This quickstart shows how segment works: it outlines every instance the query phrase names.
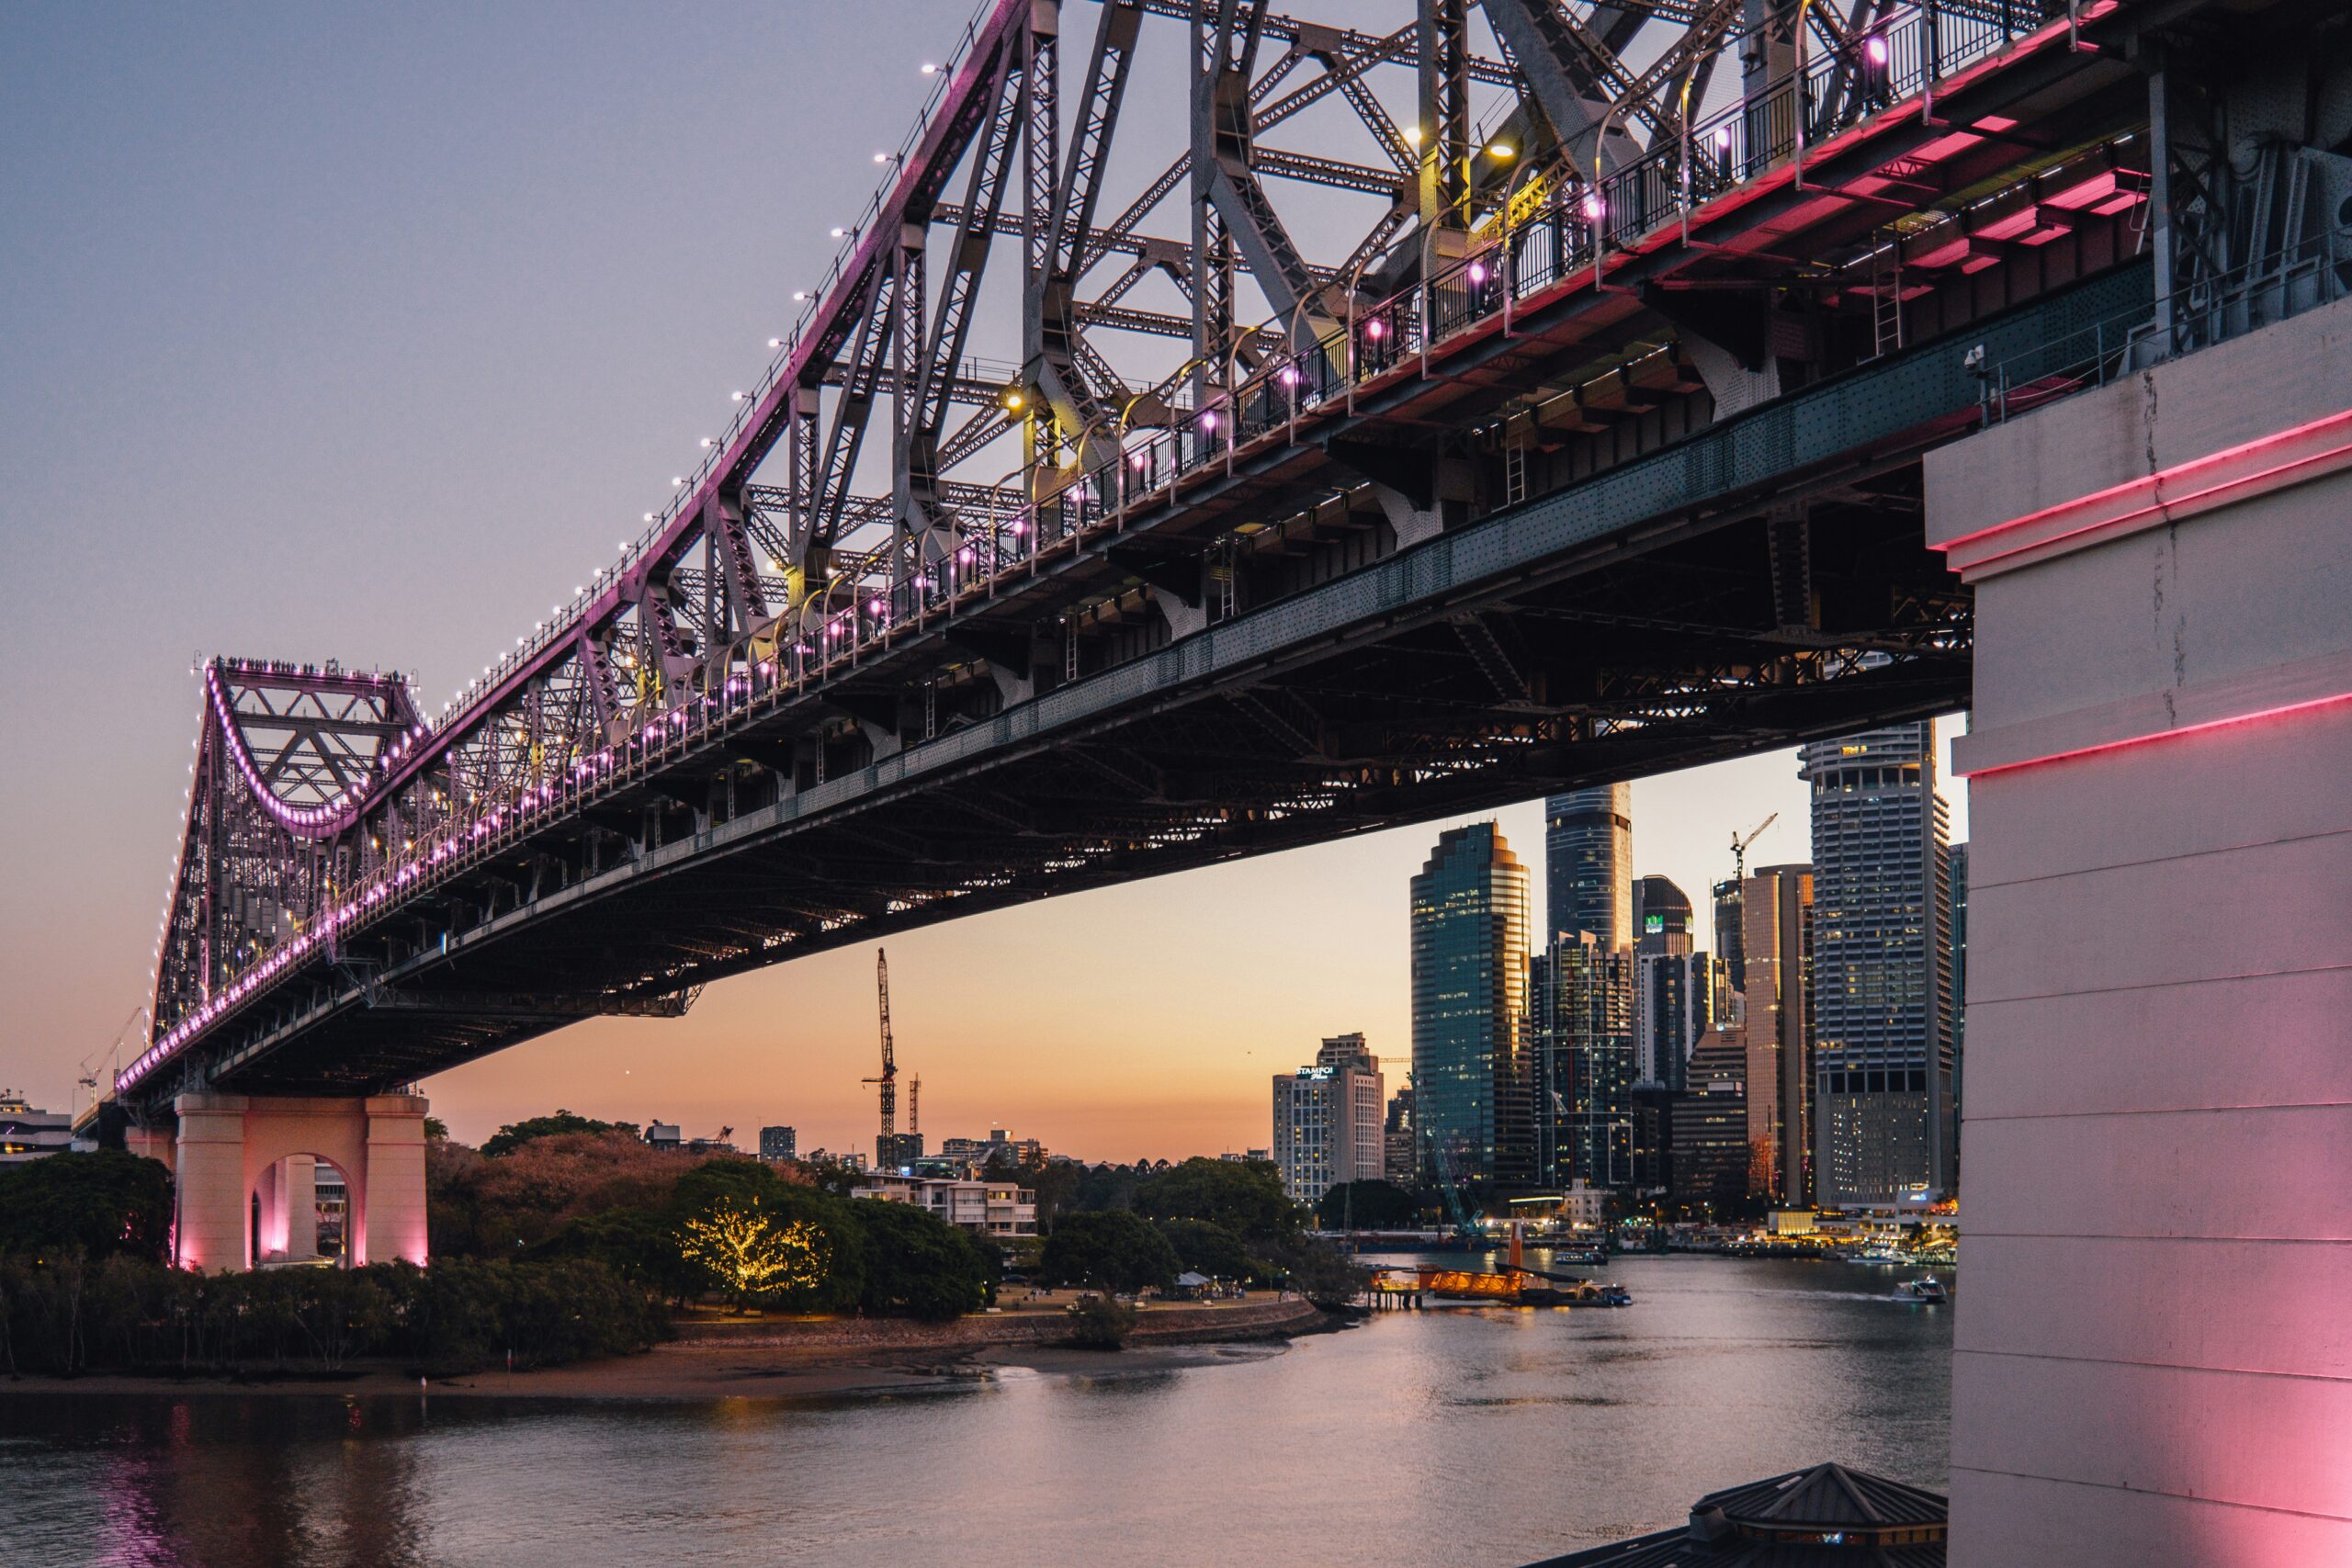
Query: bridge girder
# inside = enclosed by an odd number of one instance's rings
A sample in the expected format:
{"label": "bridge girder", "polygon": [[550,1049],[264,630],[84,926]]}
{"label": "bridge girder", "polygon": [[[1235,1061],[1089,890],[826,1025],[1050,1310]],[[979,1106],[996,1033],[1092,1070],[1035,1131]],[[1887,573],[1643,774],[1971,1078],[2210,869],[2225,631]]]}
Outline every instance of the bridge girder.
{"label": "bridge girder", "polygon": [[[2027,299],[2116,265],[2133,202],[2089,212],[2043,248],[1969,238],[1975,213],[2072,197],[2090,160],[2121,198],[2141,96],[2122,63],[2036,27],[2001,55],[1954,56],[1930,123],[1860,89],[1871,10],[1813,21],[1822,82],[1793,147],[1744,141],[1776,100],[1703,104],[1715,60],[1758,30],[1719,0],[1620,5],[1553,28],[1532,0],[1427,0],[1416,23],[1381,36],[1298,21],[1244,0],[1116,0],[1100,11],[1067,147],[1059,130],[1060,9],[1012,0],[991,11],[775,373],[640,543],[478,683],[359,786],[355,817],[310,842],[320,923],[208,971],[179,954],[153,1010],[166,1054],[300,979],[333,1004],[256,1056],[254,1029],[193,1068],[233,1077],[337,1032],[380,1042],[428,1005],[365,1007],[352,962],[413,998],[454,995],[455,954],[481,994],[644,1007],[720,976],[956,912],[1448,812],[1952,705],[1965,688],[1967,604],[1919,548],[1905,465],[1969,394],[1922,371],[1919,419],[1809,457],[1791,394],[1892,356],[1870,336],[1880,251],[1907,258],[1896,306],[1920,341],[1991,320],[1994,276]],[[1492,592],[1430,594],[1414,573],[1558,497],[1619,529]],[[1176,155],[1110,219],[1114,147],[1156,131],[1120,114],[1156,30],[1178,21],[1192,110]],[[1260,175],[1301,173],[1371,200],[1363,226],[1308,257]],[[1480,167],[1470,95],[1501,86],[1505,120],[1572,143],[1513,176]],[[1700,323],[1750,321],[1780,402],[1743,415]],[[1560,81],[1632,139],[1594,211]],[[980,401],[996,373],[970,351],[997,296],[1021,299],[1023,360],[960,429],[948,408]],[[1327,102],[1368,146],[1269,157],[1257,138]],[[1813,534],[1800,611],[1773,596],[1772,527],[1798,504]],[[1192,365],[1134,358],[1112,326],[1166,321],[1191,338]],[[1259,660],[1170,684],[1158,671],[1245,636],[1268,638]],[[2031,98],[2044,151],[1954,130]],[[1196,254],[1139,235],[1181,189],[1204,231]],[[1301,631],[1345,590],[1395,580],[1385,609]],[[476,1030],[434,1026],[451,1052],[558,1024],[489,1018]],[[1252,276],[1279,314],[1272,330],[1237,326],[1230,285]],[[255,878],[294,876],[294,854],[261,839],[236,848]],[[1711,491],[1759,442],[1770,452],[1753,493]],[[1643,29],[1679,31],[1641,71],[1623,63]],[[1417,131],[1463,155],[1422,158],[1396,129],[1401,99]],[[289,761],[247,790],[245,811],[299,783]],[[1137,693],[1079,723],[1047,719],[1111,689]],[[591,998],[562,982],[591,953],[611,976]],[[888,457],[862,440],[880,400],[893,405]],[[1190,317],[1129,301],[1147,283],[1179,294]],[[402,1074],[440,1048],[383,1049]],[[229,861],[190,849],[181,883]],[[1408,164],[1428,175],[1419,203],[1399,201]],[[1668,296],[1724,301],[1707,310],[1663,310]]]}

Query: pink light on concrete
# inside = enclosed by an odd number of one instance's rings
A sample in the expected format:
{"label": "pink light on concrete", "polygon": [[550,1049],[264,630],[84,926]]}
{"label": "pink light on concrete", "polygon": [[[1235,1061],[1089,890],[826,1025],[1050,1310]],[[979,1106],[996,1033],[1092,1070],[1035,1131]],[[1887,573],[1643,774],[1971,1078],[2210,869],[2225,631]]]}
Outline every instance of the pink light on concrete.
{"label": "pink light on concrete", "polygon": [[2233,728],[2295,716],[2352,702],[2351,691],[2256,711],[2214,718],[2206,721],[2019,760],[2001,762],[1964,771],[1972,782],[2019,770],[2112,753]]}
{"label": "pink light on concrete", "polygon": [[265,1220],[258,1257],[288,1250],[300,1234],[300,1221],[289,1212],[289,1201],[301,1202],[309,1182],[285,1174],[288,1159],[323,1159],[345,1175],[347,1195],[345,1260],[351,1267],[397,1258],[422,1265],[427,1261],[424,1162],[425,1100],[415,1096],[380,1096],[360,1099],[188,1094],[177,1099],[175,1264],[200,1271],[242,1271],[256,1255],[252,1198],[260,1193]]}
{"label": "pink light on concrete", "polygon": [[1969,581],[2060,549],[2076,547],[2093,533],[2122,533],[2186,517],[2352,467],[2352,410],[2328,415],[1951,539],[1939,547]]}

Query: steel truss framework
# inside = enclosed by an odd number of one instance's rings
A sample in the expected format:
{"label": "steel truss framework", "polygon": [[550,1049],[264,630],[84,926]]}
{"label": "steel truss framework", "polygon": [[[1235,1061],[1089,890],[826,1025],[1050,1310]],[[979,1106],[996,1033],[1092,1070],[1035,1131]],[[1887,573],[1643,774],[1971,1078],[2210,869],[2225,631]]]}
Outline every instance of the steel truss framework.
{"label": "steel truss framework", "polygon": [[[1733,752],[1956,702],[1964,691],[1967,603],[1920,547],[1906,454],[1953,411],[1946,387],[1874,446],[1800,461],[1703,446],[1713,422],[2128,259],[2132,201],[2085,210],[2032,247],[1971,241],[1978,218],[2096,184],[2137,199],[2130,141],[2146,100],[2113,53],[2134,6],[1814,4],[1756,0],[1420,0],[1414,23],[1385,36],[1284,17],[1250,0],[1103,0],[1071,84],[1053,0],[1001,0],[974,21],[921,125],[773,372],[636,546],[428,725],[398,682],[215,661],[185,859],[167,919],[150,1049],[119,1082],[149,1101],[188,1081],[390,1084],[598,1011],[677,1012],[708,978],[949,913]],[[1457,556],[1490,520],[1642,476],[1615,505],[1620,537],[1520,565],[1507,592],[1461,563],[1440,593],[1408,563]],[[1182,142],[1121,114],[1154,47],[1182,73],[1192,112]],[[1366,227],[1340,241],[1285,223],[1273,181],[1372,197]],[[1283,641],[1292,606],[1379,580],[1389,596],[1333,620],[1318,663]],[[1343,104],[1369,153],[1278,149],[1270,141],[1316,104]],[[974,360],[974,327],[1000,293],[1022,323],[1017,367]],[[1229,669],[1139,679],[1250,627],[1264,647]],[[1958,132],[1962,109],[1986,121],[2040,92],[2033,127]],[[1076,728],[1046,724],[1052,704],[1125,693]],[[1190,317],[1126,303],[1147,277],[1176,288]],[[911,756],[946,744],[965,759],[909,784]],[[1178,333],[1190,355],[1173,373],[1134,348]],[[1161,171],[1120,201],[1109,172],[1136,160]],[[1504,91],[1498,120],[1473,124],[1477,90]],[[1272,311],[1255,324],[1236,299],[1244,278]],[[1741,483],[1703,506],[1713,461]],[[865,438],[887,400],[888,453]]]}

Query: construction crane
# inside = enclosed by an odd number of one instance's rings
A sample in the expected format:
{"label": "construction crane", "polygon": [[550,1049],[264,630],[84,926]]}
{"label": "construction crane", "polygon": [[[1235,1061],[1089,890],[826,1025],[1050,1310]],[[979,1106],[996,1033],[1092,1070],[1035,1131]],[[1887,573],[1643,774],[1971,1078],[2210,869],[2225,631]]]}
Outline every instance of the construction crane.
{"label": "construction crane", "polygon": [[1745,882],[1745,858],[1747,850],[1778,818],[1779,813],[1773,812],[1743,837],[1735,833],[1731,845],[1736,863],[1735,881]]}
{"label": "construction crane", "polygon": [[1471,1216],[1461,1182],[1457,1178],[1448,1147],[1425,1130],[1423,1137],[1430,1152],[1435,1175],[1452,1217],[1453,1235],[1466,1242],[1479,1238],[1483,1233]]}
{"label": "construction crane", "polygon": [[910,1128],[908,1137],[919,1145],[920,1134],[920,1072],[913,1074],[910,1082],[909,1103]]}
{"label": "construction crane", "polygon": [[[141,1028],[148,1017],[148,1009],[142,1005],[131,1010],[111,1043],[82,1059],[77,1071],[73,1123],[76,1132],[83,1131],[85,1119],[94,1117],[97,1105],[110,1095],[113,1078],[119,1070],[125,1042],[133,1038],[133,1031]],[[85,1103],[81,1094],[89,1090],[89,1099]],[[105,1087],[101,1089],[102,1068]]]}
{"label": "construction crane", "polygon": [[888,1169],[895,1148],[896,1069],[890,1016],[887,952],[877,948],[877,981],[881,1060],[880,1077],[861,1080],[878,1087],[880,1133],[876,1147],[876,1167]]}

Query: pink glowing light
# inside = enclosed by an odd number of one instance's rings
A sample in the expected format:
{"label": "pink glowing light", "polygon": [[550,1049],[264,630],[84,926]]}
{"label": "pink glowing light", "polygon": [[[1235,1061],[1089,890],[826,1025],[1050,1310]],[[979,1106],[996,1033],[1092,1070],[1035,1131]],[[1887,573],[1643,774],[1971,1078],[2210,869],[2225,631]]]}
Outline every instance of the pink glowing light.
{"label": "pink glowing light", "polygon": [[1365,323],[1364,333],[1367,338],[1376,342],[1385,336],[1386,329],[1385,321],[1377,317]]}
{"label": "pink glowing light", "polygon": [[1889,48],[1883,37],[1874,36],[1868,39],[1865,45],[1865,54],[1870,63],[1875,66],[1884,66],[1889,57]]}
{"label": "pink glowing light", "polygon": [[1467,267],[1467,276],[1471,284],[1475,286],[1483,285],[1488,276],[1487,268],[1483,262],[1475,261]]}

